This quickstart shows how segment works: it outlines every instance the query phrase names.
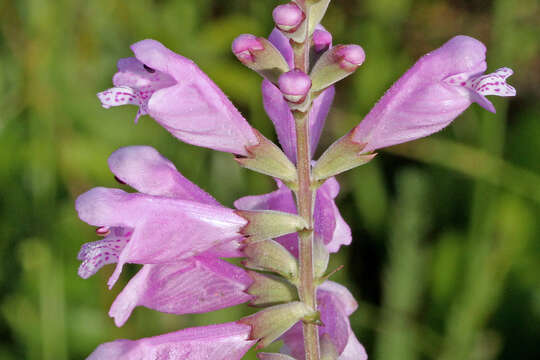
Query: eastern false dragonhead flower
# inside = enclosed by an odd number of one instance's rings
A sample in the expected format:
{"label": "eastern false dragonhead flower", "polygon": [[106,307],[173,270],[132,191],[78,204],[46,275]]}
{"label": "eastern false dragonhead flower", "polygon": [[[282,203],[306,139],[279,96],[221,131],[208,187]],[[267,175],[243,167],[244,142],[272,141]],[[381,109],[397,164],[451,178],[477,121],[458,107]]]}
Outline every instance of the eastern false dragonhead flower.
{"label": "eastern false dragonhead flower", "polygon": [[[138,192],[101,188],[92,189],[77,199],[76,208],[81,219],[97,228],[96,233],[104,239],[83,245],[79,254],[81,277],[88,278],[106,264],[117,264],[108,284],[111,288],[118,279],[125,263],[134,263],[143,265],[115,300],[109,313],[121,327],[137,305],[172,314],[201,313],[245,303],[265,309],[235,322],[188,329],[137,341],[119,340],[100,345],[88,359],[240,359],[252,345],[262,348],[279,339],[284,343],[280,353],[258,353],[260,360],[362,360],[368,358],[350,326],[349,318],[358,305],[346,287],[328,280],[329,255],[352,242],[351,231],[335,203],[340,187],[334,175],[371,161],[377,149],[427,136],[445,127],[474,102],[494,113],[494,108],[485,95],[514,96],[516,91],[505,82],[513,72],[506,67],[486,76],[485,46],[471,37],[458,36],[419,60],[382,98],[360,124],[328,148],[317,162],[312,160],[335,95],[334,84],[356,71],[365,60],[364,50],[358,45],[333,45],[331,34],[319,24],[329,6],[330,0],[297,0],[277,7],[272,13],[276,27],[267,39],[248,34],[241,35],[232,43],[232,51],[242,63],[262,76],[263,107],[274,125],[281,149],[250,126],[219,88],[191,60],[174,53],[155,40],[143,40],[131,46],[136,57],[121,59],[113,79],[114,87],[98,94],[104,108],[132,103],[139,108],[136,116],[149,115],[177,138],[190,144],[232,153],[239,165],[275,177],[277,189],[267,194],[242,197],[234,203],[237,210],[227,208],[182,175],[173,164],[149,146],[132,146],[119,149],[109,157],[109,166],[118,181]],[[242,268],[222,259],[243,256]]]}

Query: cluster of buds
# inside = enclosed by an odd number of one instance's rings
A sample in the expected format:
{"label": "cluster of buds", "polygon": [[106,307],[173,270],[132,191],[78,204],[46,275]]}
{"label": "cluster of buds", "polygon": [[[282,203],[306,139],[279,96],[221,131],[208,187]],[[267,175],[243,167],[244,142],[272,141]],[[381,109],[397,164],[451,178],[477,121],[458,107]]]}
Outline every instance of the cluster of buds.
{"label": "cluster of buds", "polygon": [[[351,243],[351,232],[334,201],[339,192],[339,184],[333,176],[372,160],[377,149],[427,136],[443,128],[475,101],[490,111],[495,111],[485,95],[514,96],[516,91],[504,81],[512,72],[506,67],[488,75],[481,75],[486,69],[484,45],[471,37],[458,36],[421,58],[381,99],[358,126],[331,145],[316,162],[312,159],[335,94],[334,84],[357,70],[365,60],[364,50],[358,45],[332,45],[332,35],[320,25],[331,0],[298,0],[275,7],[273,13],[275,27],[268,39],[246,34],[240,36],[232,43],[232,51],[242,63],[262,76],[263,105],[275,128],[281,148],[253,129],[220,89],[190,60],[173,52],[155,40],[143,40],[131,46],[135,57],[121,59],[113,79],[114,87],[98,94],[104,108],[132,103],[139,108],[136,118],[148,114],[174,136],[187,143],[233,154],[241,166],[274,177],[277,189],[269,194],[242,197],[234,203],[235,209],[227,208],[182,175],[170,161],[149,146],[132,146],[119,149],[109,157],[109,167],[119,182],[136,190],[130,193],[119,189],[95,188],[77,198],[76,208],[81,219],[97,228],[96,233],[104,239],[83,245],[79,255],[81,277],[88,278],[106,264],[117,264],[108,286],[114,286],[126,262],[144,265],[112,303],[109,314],[121,327],[137,305],[172,314],[203,313],[243,303],[263,309],[245,318],[229,323],[180,330],[173,333],[137,340],[118,340],[100,345],[88,359],[239,359],[254,345],[261,349],[279,339],[284,343],[280,353],[258,353],[260,360],[362,360],[368,357],[351,328],[349,318],[358,305],[346,287],[329,280],[328,266],[330,254]],[[222,259],[243,258],[243,269]]]}

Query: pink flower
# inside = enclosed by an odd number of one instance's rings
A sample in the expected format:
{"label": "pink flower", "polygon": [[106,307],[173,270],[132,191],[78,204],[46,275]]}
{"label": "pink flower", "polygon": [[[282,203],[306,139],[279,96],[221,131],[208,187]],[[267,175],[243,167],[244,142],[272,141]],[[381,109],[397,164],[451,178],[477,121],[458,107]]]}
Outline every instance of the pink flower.
{"label": "pink flower", "polygon": [[257,145],[259,141],[252,128],[217,86],[190,60],[174,53],[155,40],[143,40],[130,46],[136,57],[120,59],[118,63],[118,71],[112,79],[115,87],[97,94],[104,108],[128,104],[139,106],[136,120],[142,115],[148,114],[175,136],[184,142],[240,155],[247,155],[246,146]]}
{"label": "pink flower", "polygon": [[489,111],[496,112],[493,104],[486,99],[485,95],[514,96],[516,93],[514,88],[506,84],[505,79],[512,74],[512,70],[504,67],[489,75],[481,75],[486,69],[485,55],[486,49],[482,42],[466,36],[455,36],[438,49],[424,56],[396,82],[352,132],[352,141],[367,144],[364,150],[366,152],[427,136],[440,130],[448,125],[475,101]]}
{"label": "pink flower", "polygon": [[118,179],[140,191],[140,193],[127,193],[118,189],[95,188],[80,196],[76,202],[76,208],[81,219],[91,225],[98,226],[100,231],[108,230],[109,234],[102,240],[83,245],[79,254],[79,259],[84,260],[79,269],[79,275],[84,278],[91,276],[105,264],[118,263],[115,271],[109,281],[109,286],[113,285],[120,275],[123,264],[127,262],[143,264],[162,264],[187,259],[193,256],[208,252],[217,256],[240,256],[238,240],[242,239],[239,230],[248,223],[233,211],[220,205],[209,195],[181,175],[170,161],[164,158],[154,148],[143,146],[121,148],[110,156],[108,164]]}
{"label": "pink flower", "polygon": [[135,340],[118,340],[100,345],[87,359],[92,360],[108,360],[112,359],[123,360],[157,359],[161,360],[198,359],[227,360],[239,360],[256,342],[248,339],[251,331],[249,326],[236,323],[227,323],[200,327],[190,328],[175,332],[154,337]]}
{"label": "pink flower", "polygon": [[[314,230],[316,235],[321,236],[328,250],[333,253],[338,251],[341,245],[349,245],[352,239],[351,232],[349,227],[342,217],[334,201],[339,192],[339,185],[336,179],[332,177],[325,182],[317,191],[315,203],[314,220]],[[278,188],[276,191],[262,195],[248,196],[235,200],[234,206],[241,210],[276,210],[296,214],[296,209],[293,192],[279,181],[277,182]],[[279,242],[293,254],[298,257],[298,238],[297,234],[289,234],[276,239]]]}
{"label": "pink flower", "polygon": [[[358,305],[351,293],[343,286],[334,282],[327,281],[318,287],[317,294],[318,309],[321,314],[321,320],[324,325],[319,328],[319,337],[327,335],[340,355],[338,360],[366,360],[367,356],[365,350],[356,338],[350,326],[349,317],[356,309]],[[289,354],[296,359],[305,359],[303,337],[301,324],[297,323],[281,337],[284,343],[284,347],[281,352]]]}

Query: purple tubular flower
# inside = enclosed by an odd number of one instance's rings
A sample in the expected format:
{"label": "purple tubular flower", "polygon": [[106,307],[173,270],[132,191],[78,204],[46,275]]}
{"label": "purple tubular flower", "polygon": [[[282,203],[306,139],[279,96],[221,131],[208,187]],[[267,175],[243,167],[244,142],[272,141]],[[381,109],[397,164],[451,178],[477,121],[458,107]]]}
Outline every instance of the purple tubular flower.
{"label": "purple tubular flower", "polygon": [[434,51],[424,56],[396,82],[352,132],[352,141],[367,144],[364,150],[366,152],[427,136],[440,130],[448,125],[474,102],[495,113],[494,105],[486,99],[484,95],[515,96],[515,89],[505,83],[505,79],[513,73],[509,68],[503,68],[490,75],[481,75],[486,69],[485,54],[487,48],[479,41],[467,36],[456,36]]}
{"label": "purple tubular flower", "polygon": [[116,299],[111,307],[109,315],[114,318],[117,326],[121,326],[126,322],[132,311],[137,306],[144,306],[161,312],[177,314],[198,313],[203,313],[235,305],[249,301],[252,297],[244,292],[253,282],[244,270],[227,262],[210,255],[201,255],[170,264],[146,265],[133,277]]}
{"label": "purple tubular flower", "polygon": [[175,332],[154,337],[135,340],[118,340],[100,345],[86,360],[108,360],[112,359],[123,360],[155,359],[164,360],[176,360],[181,359],[194,360],[201,359],[224,360],[239,360],[256,342],[248,339],[251,330],[249,326],[236,323],[227,323],[200,327],[190,328]]}
{"label": "purple tubular flower", "polygon": [[127,193],[118,189],[95,188],[80,196],[76,202],[76,208],[81,219],[91,225],[110,228],[110,234],[100,241],[84,244],[77,258],[84,261],[79,269],[79,275],[84,278],[91,276],[106,264],[118,262],[117,267],[109,281],[110,288],[117,281],[124,263],[129,262],[143,264],[158,264],[181,260],[206,252],[219,256],[240,256],[238,241],[242,239],[239,230],[248,223],[233,211],[220,205],[210,196],[183,177],[172,164],[151,147],[141,147],[137,146],[120,149],[109,158],[110,167],[117,177],[136,189],[148,193]]}
{"label": "purple tubular flower", "polygon": [[141,115],[148,114],[180,140],[195,145],[244,156],[247,155],[246,146],[258,145],[258,140],[252,128],[222,92],[192,61],[173,52],[154,40],[143,40],[132,45],[131,48],[135,54],[134,58],[119,59],[118,71],[113,78],[114,87],[97,95],[105,108],[127,104],[139,105],[136,121]]}
{"label": "purple tubular flower", "polygon": [[[344,286],[331,281],[327,281],[318,287],[317,294],[318,310],[320,311],[321,321],[325,324],[319,328],[319,337],[327,334],[338,352],[339,356],[338,360],[366,360],[367,356],[365,350],[356,338],[350,326],[349,317],[357,308],[357,303],[352,295]],[[292,356],[297,359],[301,359],[305,358],[304,349],[303,336],[301,324],[298,323],[281,337],[284,343],[284,347],[281,351]]]}
{"label": "purple tubular flower", "polygon": [[[314,227],[315,233],[322,237],[323,241],[329,252],[336,253],[342,245],[348,245],[352,242],[351,230],[342,217],[334,201],[339,192],[339,184],[335,178],[330,178],[318,189],[315,202],[314,219]],[[279,181],[277,191],[262,195],[248,196],[238,199],[234,204],[238,209],[245,210],[275,210],[296,214],[296,208],[292,191],[285,186]],[[280,243],[294,255],[298,257],[298,238],[296,234],[289,234],[276,239]]]}

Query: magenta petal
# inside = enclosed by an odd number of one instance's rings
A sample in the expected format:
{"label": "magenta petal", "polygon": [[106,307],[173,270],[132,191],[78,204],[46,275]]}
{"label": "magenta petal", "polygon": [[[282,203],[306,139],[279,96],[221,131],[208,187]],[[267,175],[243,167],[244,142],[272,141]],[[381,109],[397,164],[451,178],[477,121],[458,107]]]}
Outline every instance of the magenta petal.
{"label": "magenta petal", "polygon": [[81,278],[86,279],[93,275],[103,266],[109,264],[117,263],[119,258],[120,254],[130,240],[133,230],[129,228],[114,227],[110,229],[110,234],[101,240],[83,244],[78,254],[77,258],[82,261],[78,271],[78,273]]}
{"label": "magenta petal", "polygon": [[[281,92],[277,87],[268,80],[264,80],[262,84],[263,103],[265,111],[273,123],[280,143],[285,154],[294,162],[296,161],[296,133],[294,119],[290,109]],[[310,112],[310,144],[312,155],[315,151],[323,129],[325,121],[333,101],[335,93],[334,87],[330,87],[323,92],[314,100],[312,108]]]}
{"label": "magenta petal", "polygon": [[250,327],[245,325],[234,323],[223,324],[200,327],[190,328],[175,332],[154,337],[135,340],[118,340],[100,345],[87,359],[92,360],[138,360],[142,359],[169,360],[200,360],[204,359],[221,360],[239,360],[256,341],[249,341]]}
{"label": "magenta petal", "polygon": [[358,304],[348,289],[344,286],[338,283],[331,281],[326,281],[318,287],[318,291],[325,294],[326,297],[329,293],[333,297],[339,302],[339,306],[344,312],[348,317],[358,308]]}
{"label": "magenta petal", "polygon": [[224,243],[240,239],[239,230],[246,225],[246,220],[235,214],[233,210],[219,206],[215,206],[183,200],[139,194],[131,194],[117,189],[95,188],[83,194],[76,200],[76,208],[82,220],[94,226],[108,226],[129,227],[134,229],[131,239],[120,254],[117,268],[108,285],[112,286],[118,277],[124,263],[152,264],[169,262],[187,258],[198,254]]}
{"label": "magenta petal", "polygon": [[285,154],[294,162],[296,161],[296,152],[295,125],[293,116],[290,109],[281,92],[276,86],[266,79],[262,83],[262,92],[264,109],[274,125],[279,142]]}
{"label": "magenta petal", "polygon": [[327,117],[329,112],[332,105],[335,94],[335,90],[334,85],[325,90],[314,100],[312,108],[310,112],[310,139],[311,155],[314,155],[318,145],[325,123]]}
{"label": "magenta petal", "polygon": [[339,192],[339,182],[333,177],[330,178],[318,189],[316,199],[314,216],[315,224],[315,231],[321,235],[328,250],[332,253],[337,252],[342,245],[349,245],[352,241],[352,234],[349,226],[342,217],[334,200]]}
{"label": "magenta petal", "polygon": [[144,40],[132,45],[132,49],[137,59],[149,67],[169,75],[177,81],[176,85],[159,90],[152,95],[148,103],[148,114],[163,126],[176,137],[183,141],[191,144],[247,156],[246,146],[257,145],[258,140],[253,130],[247,122],[218,87],[190,60],[174,53],[155,40]]}
{"label": "magenta petal", "polygon": [[244,270],[225,261],[209,256],[197,256],[186,260],[169,264],[151,265],[145,265],[130,281],[116,299],[111,307],[109,315],[114,318],[117,326],[121,326],[125,323],[136,306],[142,306],[162,312],[175,314],[202,313],[212,311],[250,301],[251,296],[243,292],[248,288],[252,281]]}
{"label": "magenta petal", "polygon": [[294,55],[292,47],[291,47],[289,39],[278,29],[275,27],[269,36],[268,39],[278,50],[281,53],[291,69],[294,69]]}
{"label": "magenta petal", "polygon": [[448,85],[443,80],[449,76],[461,73],[471,75],[481,73],[486,70],[485,55],[486,47],[479,41],[467,36],[456,36],[450,40],[438,49],[424,56],[396,82],[374,107],[358,126],[353,131],[353,139],[360,143],[367,143],[364,151],[370,151],[427,136],[442,129],[466,109],[472,102],[468,91],[462,88]]}
{"label": "magenta petal", "polygon": [[347,343],[345,348],[337,360],[367,360],[368,358],[367,354],[364,347],[360,343],[351,329]]}
{"label": "magenta petal", "polygon": [[165,196],[194,201],[214,205],[220,204],[211,196],[180,174],[172,162],[165,158],[156,150],[149,146],[131,146],[118,149],[109,157],[108,162],[110,168],[117,178],[126,183],[143,194]]}

